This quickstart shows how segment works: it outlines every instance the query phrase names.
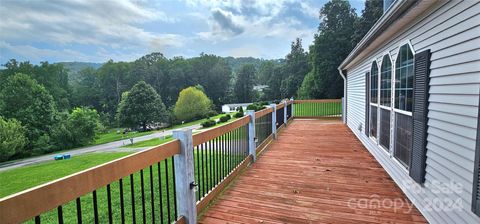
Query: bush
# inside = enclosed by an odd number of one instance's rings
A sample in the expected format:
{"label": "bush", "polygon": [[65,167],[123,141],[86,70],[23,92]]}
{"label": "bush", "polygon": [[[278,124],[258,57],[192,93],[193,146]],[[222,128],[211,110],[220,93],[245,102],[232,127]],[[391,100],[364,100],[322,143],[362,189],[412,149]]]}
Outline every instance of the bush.
{"label": "bush", "polygon": [[234,117],[236,118],[240,118],[244,116],[243,110],[242,112],[238,111],[240,112],[235,113]]}
{"label": "bush", "polygon": [[14,155],[21,153],[24,149],[28,142],[28,141],[25,135],[25,129],[20,122],[15,119],[5,119],[0,116],[0,162],[7,160]]}
{"label": "bush", "polygon": [[220,117],[219,121],[221,122],[225,122],[231,119],[231,116],[227,114],[228,115],[225,115],[221,117]]}
{"label": "bush", "polygon": [[212,110],[213,111],[209,111],[206,116],[207,118],[216,116],[219,114],[217,112]]}
{"label": "bush", "polygon": [[203,128],[210,127],[214,126],[216,123],[214,120],[208,119],[207,120],[201,123],[201,124]]}
{"label": "bush", "polygon": [[259,111],[265,108],[262,103],[258,102],[259,103],[254,103],[247,106],[247,110],[250,110]]}

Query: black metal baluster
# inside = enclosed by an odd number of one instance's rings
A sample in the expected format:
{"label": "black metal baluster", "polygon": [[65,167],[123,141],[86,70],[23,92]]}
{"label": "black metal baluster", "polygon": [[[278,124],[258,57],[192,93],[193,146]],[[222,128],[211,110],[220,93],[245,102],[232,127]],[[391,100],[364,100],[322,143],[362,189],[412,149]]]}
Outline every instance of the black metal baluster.
{"label": "black metal baluster", "polygon": [[109,224],[112,224],[113,223],[112,212],[111,194],[111,188],[109,183],[107,186],[107,202],[108,212]]}
{"label": "black metal baluster", "polygon": [[121,218],[121,223],[124,224],[125,222],[125,214],[124,203],[124,199],[123,194],[124,196],[123,187],[123,179],[119,179],[119,192],[120,202]]}
{"label": "black metal baluster", "polygon": [[92,192],[93,196],[93,201],[94,217],[94,223],[97,224],[99,223],[98,211],[97,198],[96,190],[95,190]]}
{"label": "black metal baluster", "polygon": [[165,166],[166,178],[166,182],[167,200],[167,207],[168,223],[171,223],[170,199],[170,195],[169,184],[170,180],[169,179],[168,162],[168,158],[166,159],[165,160]]}
{"label": "black metal baluster", "polygon": [[131,195],[131,200],[132,216],[132,223],[136,223],[136,219],[135,204],[134,186],[134,178],[133,174],[130,174],[130,179]]}
{"label": "black metal baluster", "polygon": [[142,219],[144,224],[146,223],[146,219],[145,204],[145,199],[144,182],[144,174],[143,170],[144,169],[140,170],[141,187],[141,193],[142,209]]}
{"label": "black metal baluster", "polygon": [[225,177],[225,135],[222,135],[221,138],[221,148],[222,152],[221,156],[222,162],[222,181]]}
{"label": "black metal baluster", "polygon": [[173,193],[174,209],[174,220],[177,220],[178,216],[177,215],[177,206],[176,195],[176,191],[175,174],[175,160],[173,156],[172,157],[172,171],[173,187]]}
{"label": "black metal baluster", "polygon": [[196,156],[196,159],[194,164],[196,165],[196,173],[195,178],[196,176],[197,190],[196,194],[197,196],[197,201],[201,200],[200,199],[200,186],[198,186],[200,183],[200,161],[199,156],[200,158],[199,147],[197,146],[195,147],[194,148],[194,153],[197,154],[193,156]]}
{"label": "black metal baluster", "polygon": [[215,140],[215,152],[214,156],[215,154],[216,174],[216,184],[218,184],[220,179],[219,176],[219,161],[218,157],[219,153],[218,151],[219,147],[219,143],[218,136]]}
{"label": "black metal baluster", "polygon": [[152,165],[149,166],[150,176],[150,188],[151,206],[151,222],[154,223],[155,223],[155,211],[154,189],[153,174],[153,170]]}
{"label": "black metal baluster", "polygon": [[212,148],[212,142],[211,140],[207,143],[209,143],[209,175],[210,173],[209,180],[210,183],[209,192],[212,188],[213,190],[213,178],[214,180],[213,175],[213,171],[212,166],[213,168],[212,154],[213,156],[212,151],[213,146]]}
{"label": "black metal baluster", "polygon": [[162,181],[162,177],[160,165],[160,162],[157,163],[158,173],[159,191],[159,196],[160,218],[160,223],[163,224],[164,220],[163,203],[163,198]]}
{"label": "black metal baluster", "polygon": [[80,224],[82,223],[81,205],[81,201],[80,198],[78,198],[76,199],[76,203],[77,219],[77,223]]}
{"label": "black metal baluster", "polygon": [[205,159],[204,152],[205,154],[204,150],[205,152],[203,145],[203,144],[204,143],[200,144],[201,149],[202,165],[201,164],[202,172],[202,196],[201,198],[205,196],[205,174],[206,176],[205,167],[206,169],[205,164]]}
{"label": "black metal baluster", "polygon": [[229,155],[230,153],[229,160],[229,168],[228,173],[229,175],[233,167],[233,138],[232,140],[233,136],[233,131],[231,131],[227,134],[229,134]]}
{"label": "black metal baluster", "polygon": [[35,224],[40,224],[41,223],[41,219],[40,216],[35,216]]}
{"label": "black metal baluster", "polygon": [[64,223],[63,220],[63,211],[62,206],[58,206],[57,208],[58,222],[59,224],[63,224]]}

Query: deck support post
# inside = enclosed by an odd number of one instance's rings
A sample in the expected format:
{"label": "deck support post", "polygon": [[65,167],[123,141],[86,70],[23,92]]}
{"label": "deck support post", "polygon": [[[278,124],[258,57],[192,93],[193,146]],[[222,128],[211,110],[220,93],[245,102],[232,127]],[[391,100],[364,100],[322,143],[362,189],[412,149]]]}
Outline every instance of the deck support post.
{"label": "deck support post", "polygon": [[294,98],[292,97],[290,98],[291,104],[291,116],[293,119],[294,115],[294,108],[295,110],[294,105]]}
{"label": "deck support post", "polygon": [[176,154],[174,157],[175,163],[175,185],[176,199],[178,212],[178,216],[184,216],[187,224],[193,224],[197,223],[197,216],[196,205],[195,190],[194,165],[193,144],[192,129],[173,130],[173,137],[180,141],[180,154]]}
{"label": "deck support post", "polygon": [[288,102],[286,99],[284,102],[284,119],[283,117],[284,121],[285,127],[287,126],[287,110]]}
{"label": "deck support post", "polygon": [[270,108],[271,106],[273,110],[272,113],[272,135],[273,139],[276,139],[277,137],[276,122],[277,124],[276,119],[276,104],[272,103],[274,104],[270,104]]}
{"label": "deck support post", "polygon": [[253,110],[247,110],[247,115],[249,115],[250,116],[250,120],[248,126],[248,145],[249,153],[252,157],[252,163],[256,161],[256,145],[255,122],[255,111]]}

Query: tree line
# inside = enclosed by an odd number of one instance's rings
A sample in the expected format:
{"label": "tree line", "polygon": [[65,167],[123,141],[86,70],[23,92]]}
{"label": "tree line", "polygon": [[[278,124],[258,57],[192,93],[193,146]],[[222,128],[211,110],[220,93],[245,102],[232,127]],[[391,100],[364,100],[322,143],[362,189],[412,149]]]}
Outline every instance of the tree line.
{"label": "tree line", "polygon": [[70,77],[68,69],[61,63],[53,64],[45,62],[35,65],[28,62],[18,62],[13,59],[7,62],[0,74],[0,161],[91,144],[96,134],[110,127],[138,127],[142,130],[147,130],[151,126],[157,127],[211,116],[220,110],[221,104],[239,102],[272,101],[290,97],[301,98],[340,98],[343,93],[343,83],[336,68],[382,14],[382,1],[367,0],[361,16],[357,16],[347,1],[331,0],[319,11],[320,25],[308,52],[303,47],[299,37],[291,43],[291,50],[283,59],[273,60],[260,60],[252,58],[242,58],[222,57],[203,53],[197,57],[189,58],[178,57],[168,58],[158,52],[151,53],[131,62],[120,62],[108,61],[97,68],[89,67],[76,72],[74,80]]}

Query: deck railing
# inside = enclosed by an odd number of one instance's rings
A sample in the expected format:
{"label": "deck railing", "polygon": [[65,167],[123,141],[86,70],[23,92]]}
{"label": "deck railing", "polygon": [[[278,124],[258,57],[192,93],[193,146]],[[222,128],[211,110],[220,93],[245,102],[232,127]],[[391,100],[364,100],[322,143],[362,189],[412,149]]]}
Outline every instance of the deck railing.
{"label": "deck railing", "polygon": [[294,116],[298,118],[302,117],[303,118],[326,117],[342,117],[342,99],[326,99],[324,100],[294,100]]}
{"label": "deck railing", "polygon": [[111,223],[115,222],[126,223],[151,223],[155,222],[166,223],[176,222],[183,223],[195,223],[197,215],[246,167],[257,157],[276,136],[277,132],[284,127],[295,117],[341,116],[341,100],[287,100],[256,112],[247,110],[247,115],[235,121],[192,135],[191,130],[173,131],[175,140],[71,175],[13,195],[0,199],[0,223],[36,222],[57,223]]}

